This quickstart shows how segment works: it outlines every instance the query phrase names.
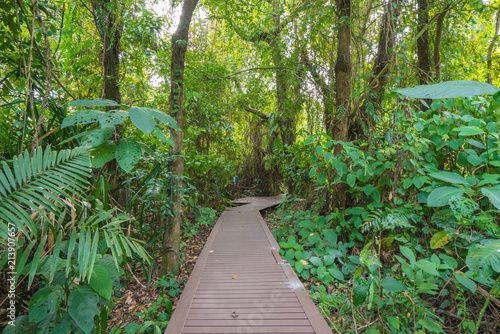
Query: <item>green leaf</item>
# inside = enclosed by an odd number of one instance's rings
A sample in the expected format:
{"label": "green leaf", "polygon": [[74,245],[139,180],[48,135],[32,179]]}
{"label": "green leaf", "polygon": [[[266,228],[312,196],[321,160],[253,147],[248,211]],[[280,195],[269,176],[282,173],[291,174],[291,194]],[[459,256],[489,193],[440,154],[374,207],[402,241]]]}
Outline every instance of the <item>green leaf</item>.
{"label": "green leaf", "polygon": [[467,256],[466,261],[467,266],[473,270],[477,270],[479,268],[486,268],[490,267],[499,274],[500,272],[500,239],[486,239],[481,241],[481,244],[475,244],[470,248]]}
{"label": "green leaf", "polygon": [[456,100],[454,99],[448,99],[444,104],[444,106],[446,109],[453,108],[451,107],[455,106]]}
{"label": "green leaf", "polygon": [[100,116],[99,115],[98,120],[102,127],[109,126],[111,126],[121,124],[129,117],[129,113],[127,111],[121,110],[111,110]]}
{"label": "green leaf", "polygon": [[302,262],[301,261],[297,261],[296,263],[295,261],[295,271],[296,269],[297,273],[301,273],[303,269],[303,265],[304,266]]}
{"label": "green leaf", "polygon": [[434,101],[433,103],[432,101],[431,108],[433,110],[437,110],[443,106],[444,105],[443,103]]}
{"label": "green leaf", "polygon": [[437,179],[447,182],[455,184],[461,184],[468,185],[468,183],[465,178],[464,178],[460,175],[452,172],[440,171],[439,172],[431,173],[430,176]]}
{"label": "green leaf", "polygon": [[333,268],[328,270],[328,272],[336,279],[340,281],[344,281],[345,279],[344,274],[337,268]]}
{"label": "green leaf", "polygon": [[120,268],[116,268],[116,267],[111,256],[107,255],[105,255],[105,256],[97,260],[95,264],[103,268],[105,268],[108,273],[109,277],[114,278],[118,277],[124,274],[124,271]]}
{"label": "green leaf", "polygon": [[299,223],[299,227],[300,226],[306,229],[312,230],[316,230],[317,228],[317,226],[313,222],[308,220],[304,220]]}
{"label": "green leaf", "polygon": [[422,327],[429,331],[433,333],[444,333],[443,329],[442,328],[438,323],[431,319],[425,318],[427,319],[420,319],[418,322]]}
{"label": "green leaf", "polygon": [[332,244],[336,245],[337,243],[337,234],[336,230],[332,229],[325,229],[321,232],[324,237],[326,241],[330,242]]}
{"label": "green leaf", "polygon": [[158,110],[154,109],[146,108],[142,108],[150,112],[152,116],[162,123],[169,126],[171,128],[178,131],[182,131],[175,119],[169,115]]}
{"label": "green leaf", "polygon": [[28,315],[31,322],[38,323],[48,317],[52,314],[56,312],[59,306],[62,301],[63,296],[63,292],[60,286],[55,286],[49,285],[35,292],[31,298],[29,304],[29,311]]}
{"label": "green leaf", "polygon": [[89,334],[92,330],[94,326],[94,317],[99,314],[99,309],[98,305],[99,297],[97,293],[93,291],[91,287],[87,285],[79,285],[76,290],[72,291],[69,295],[68,300],[68,312],[77,325],[82,329],[84,333]]}
{"label": "green leaf", "polygon": [[446,232],[441,231],[436,233],[435,233],[431,239],[430,242],[431,249],[438,249],[443,247],[447,244],[449,243],[450,237]]}
{"label": "green leaf", "polygon": [[119,166],[127,172],[129,172],[133,169],[135,165],[139,160],[141,156],[142,152],[140,145],[134,140],[129,138],[125,138],[120,140],[119,144],[116,150],[115,156]]}
{"label": "green leaf", "polygon": [[354,306],[358,307],[364,303],[366,299],[368,291],[368,286],[357,285],[353,290],[353,300]]}
{"label": "green leaf", "polygon": [[131,107],[129,111],[130,118],[132,122],[136,127],[147,135],[153,131],[155,127],[155,121],[153,116],[149,110],[152,109],[136,107]]}
{"label": "green leaf", "polygon": [[61,124],[61,129],[74,125],[79,125],[90,124],[96,122],[99,118],[106,114],[105,112],[97,110],[81,110],[83,111],[78,111],[70,115],[66,116]]}
{"label": "green leaf", "polygon": [[111,139],[115,129],[114,126],[106,126],[108,127],[97,128],[93,129],[87,133],[84,137],[82,142],[81,143],[82,146],[91,146],[93,147],[98,146],[104,143],[110,139]]}
{"label": "green leaf", "polygon": [[112,281],[108,272],[107,269],[96,264],[94,266],[92,275],[90,279],[90,286],[98,293],[103,297],[109,300],[111,299],[112,289]]}
{"label": "green leaf", "polygon": [[495,188],[483,187],[481,190],[482,194],[487,197],[494,206],[499,210],[500,210],[500,190],[499,188]]}
{"label": "green leaf", "polygon": [[483,163],[483,161],[482,159],[478,157],[473,155],[469,155],[467,159],[472,165],[477,166]]}
{"label": "green leaf", "polygon": [[28,289],[29,289],[33,281],[34,277],[37,272],[37,268],[41,259],[42,259],[42,253],[47,239],[47,235],[45,235],[41,240],[34,255],[32,260],[31,265],[28,282]]}
{"label": "green leaf", "polygon": [[322,260],[318,257],[314,256],[309,259],[309,262],[318,267],[319,266],[323,265],[323,264]]}
{"label": "green leaf", "polygon": [[494,94],[500,90],[499,88],[486,83],[471,81],[459,80],[457,81],[451,81],[428,85],[422,85],[411,88],[398,89],[396,92],[412,98],[427,99],[438,99],[464,97],[487,94]]}
{"label": "green leaf", "polygon": [[427,205],[430,207],[441,207],[447,205],[450,198],[454,196],[463,196],[464,190],[459,188],[451,187],[439,187],[441,188],[434,189],[429,195],[427,199]]}
{"label": "green leaf", "polygon": [[398,318],[392,316],[388,316],[387,319],[390,324],[395,328],[398,330],[400,329],[400,322]]}
{"label": "green leaf", "polygon": [[475,126],[460,126],[462,127],[457,127],[452,130],[460,133],[457,134],[460,136],[473,136],[486,133],[480,128]]}
{"label": "green leaf", "polygon": [[406,286],[401,282],[392,277],[388,276],[383,279],[380,284],[385,289],[389,291],[396,292],[401,292],[405,290]]}
{"label": "green leaf", "polygon": [[91,151],[91,162],[93,167],[100,168],[104,166],[104,164],[110,161],[115,157],[117,145],[113,141],[109,140],[98,146],[94,147]]}
{"label": "green leaf", "polygon": [[439,272],[436,269],[436,267],[434,263],[424,259],[422,259],[416,262],[416,266],[423,270],[425,272],[432,275],[436,276],[440,276]]}
{"label": "green leaf", "polygon": [[472,280],[466,277],[459,273],[455,272],[453,273],[458,282],[464,286],[468,289],[474,294],[476,291],[477,287],[476,283]]}
{"label": "green leaf", "polygon": [[76,107],[92,107],[101,106],[105,107],[112,106],[120,106],[119,104],[114,101],[105,99],[95,98],[92,100],[76,100],[70,103],[69,102],[69,106]]}
{"label": "green leaf", "polygon": [[490,134],[494,134],[498,133],[498,125],[494,122],[489,122],[487,126],[487,129]]}
{"label": "green leaf", "polygon": [[318,174],[317,178],[318,184],[322,185],[326,182],[327,176],[328,175],[324,172],[322,172]]}
{"label": "green leaf", "polygon": [[349,174],[347,177],[347,183],[350,187],[354,187],[356,180],[356,176],[353,174]]}
{"label": "green leaf", "polygon": [[405,246],[400,246],[400,251],[409,261],[412,267],[413,266],[414,266],[416,262],[416,259],[414,254],[412,250],[409,248]]}
{"label": "green leaf", "polygon": [[309,173],[309,177],[311,178],[315,176],[316,174],[316,167],[315,167],[311,168],[311,169]]}

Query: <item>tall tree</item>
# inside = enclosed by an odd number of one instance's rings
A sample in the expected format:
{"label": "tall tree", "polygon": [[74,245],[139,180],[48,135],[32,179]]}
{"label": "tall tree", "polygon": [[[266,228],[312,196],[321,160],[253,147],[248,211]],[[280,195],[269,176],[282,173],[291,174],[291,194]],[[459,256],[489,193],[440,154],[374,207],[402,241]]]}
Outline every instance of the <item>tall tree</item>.
{"label": "tall tree", "polygon": [[173,272],[178,264],[180,257],[179,252],[180,242],[181,222],[183,206],[183,201],[182,190],[183,184],[182,179],[184,172],[184,164],[182,134],[184,119],[183,97],[184,87],[184,79],[185,57],[187,49],[189,37],[189,30],[193,14],[199,0],[184,0],[181,14],[178,26],[171,40],[172,51],[171,60],[170,94],[169,103],[170,112],[174,115],[177,122],[181,129],[179,130],[172,130],[172,136],[175,144],[174,150],[177,154],[173,167],[174,180],[173,181],[174,190],[173,199],[173,206],[174,214],[170,222],[164,235],[163,244],[162,273]]}
{"label": "tall tree", "polygon": [[496,16],[496,22],[494,34],[488,49],[487,60],[487,79],[488,83],[492,84],[491,67],[492,69],[492,55],[495,44],[499,36],[500,32],[500,10],[498,10]]}
{"label": "tall tree", "polygon": [[[121,95],[119,83],[120,77],[120,58],[122,30],[122,22],[119,17],[119,5],[117,0],[91,0],[94,21],[101,41],[102,49],[101,57],[102,65],[103,85],[102,94],[103,98],[121,103]],[[121,176],[117,161],[113,159],[106,166],[111,174],[109,182],[111,187],[112,196],[121,207],[125,207],[127,200],[127,194],[122,185],[124,180]],[[117,134],[116,141],[120,137],[122,130],[122,125],[116,127]]]}
{"label": "tall tree", "polygon": [[426,84],[429,82],[431,74],[431,64],[429,50],[429,36],[428,32],[429,16],[428,0],[417,0],[417,30],[419,33],[422,32],[420,36],[417,41],[417,55],[418,59],[419,81],[420,85]]}
{"label": "tall tree", "polygon": [[441,81],[441,63],[440,50],[442,34],[443,27],[445,18],[449,8],[446,0],[444,3],[444,8],[438,15],[436,26],[436,32],[434,41],[433,58],[435,77],[435,81]]}
{"label": "tall tree", "polygon": [[122,23],[119,19],[118,12],[119,9],[117,0],[92,0],[93,14],[95,22],[102,45],[102,60],[103,82],[103,95],[105,99],[112,100],[121,104],[121,95],[119,85],[120,49],[122,30]]}
{"label": "tall tree", "polygon": [[[337,49],[337,59],[335,69],[336,115],[327,115],[326,122],[326,126],[328,133],[333,133],[333,139],[341,141],[348,141],[349,122],[351,111],[351,88],[352,72],[351,49],[351,37],[352,33],[351,26],[351,0],[337,0],[337,8],[339,20],[338,40]],[[346,206],[346,192],[347,188],[345,184],[341,183],[334,186],[334,198],[336,206],[342,208]],[[336,144],[334,151],[335,156],[342,151],[342,145]]]}

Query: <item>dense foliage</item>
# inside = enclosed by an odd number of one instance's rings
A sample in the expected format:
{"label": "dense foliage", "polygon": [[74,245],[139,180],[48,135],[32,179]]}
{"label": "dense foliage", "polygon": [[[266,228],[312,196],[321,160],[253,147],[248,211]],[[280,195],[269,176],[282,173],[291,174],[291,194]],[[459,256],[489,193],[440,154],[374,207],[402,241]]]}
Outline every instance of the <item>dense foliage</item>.
{"label": "dense foliage", "polygon": [[[4,333],[144,333],[161,333],[166,327],[182,283],[179,276],[186,250],[181,238],[192,239],[215,222],[219,211],[237,194],[230,181],[234,175],[239,175],[239,195],[272,195],[287,192],[285,203],[270,218],[282,253],[308,287],[321,312],[337,333],[459,333],[498,332],[500,303],[500,97],[498,37],[500,33],[500,1],[469,0],[330,0],[204,0],[163,1],[147,0],[5,0],[0,2],[0,197],[0,318]],[[161,295],[152,305],[136,305],[113,329],[108,323],[123,286],[136,279]]]}

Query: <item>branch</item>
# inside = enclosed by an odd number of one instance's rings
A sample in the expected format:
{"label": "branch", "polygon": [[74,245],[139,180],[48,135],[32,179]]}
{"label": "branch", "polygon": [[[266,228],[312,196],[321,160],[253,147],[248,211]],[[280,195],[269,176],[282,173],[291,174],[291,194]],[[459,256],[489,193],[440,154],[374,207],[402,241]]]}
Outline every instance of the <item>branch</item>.
{"label": "branch", "polygon": [[246,111],[256,115],[261,118],[265,120],[267,120],[269,119],[269,115],[262,112],[258,110],[245,105],[243,102],[239,102],[239,105]]}
{"label": "branch", "polygon": [[284,69],[293,70],[289,68],[284,66],[275,66],[273,67],[258,67],[246,69],[226,76],[221,77],[224,78],[230,78],[237,75],[247,72],[257,70],[269,70],[280,69]]}

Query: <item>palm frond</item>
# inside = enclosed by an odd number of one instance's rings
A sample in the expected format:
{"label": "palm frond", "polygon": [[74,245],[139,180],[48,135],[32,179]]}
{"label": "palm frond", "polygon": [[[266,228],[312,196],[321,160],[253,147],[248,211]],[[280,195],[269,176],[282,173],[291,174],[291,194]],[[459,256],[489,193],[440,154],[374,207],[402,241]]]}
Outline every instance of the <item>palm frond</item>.
{"label": "palm frond", "polygon": [[67,207],[67,203],[73,201],[73,194],[80,198],[88,185],[88,180],[90,173],[90,159],[87,147],[81,147],[71,150],[54,151],[48,147],[44,149],[38,148],[31,157],[28,152],[15,157],[12,162],[12,168],[3,160],[0,172],[0,238],[6,239],[5,228],[12,225],[24,233],[29,240],[37,236],[37,226],[35,222],[37,216],[47,219],[48,212],[60,215],[61,209]]}

